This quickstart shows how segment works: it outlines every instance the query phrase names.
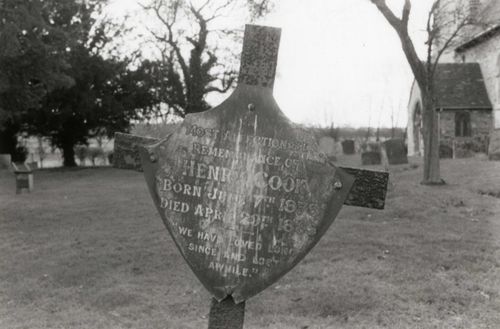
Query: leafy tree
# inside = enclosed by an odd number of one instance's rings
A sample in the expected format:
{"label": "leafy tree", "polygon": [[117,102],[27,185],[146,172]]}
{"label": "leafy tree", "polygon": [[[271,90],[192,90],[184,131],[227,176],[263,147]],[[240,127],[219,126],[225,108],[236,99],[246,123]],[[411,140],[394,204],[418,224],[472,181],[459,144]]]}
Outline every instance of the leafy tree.
{"label": "leafy tree", "polygon": [[414,75],[415,80],[421,90],[422,106],[422,119],[424,147],[424,158],[423,179],[422,183],[431,185],[444,183],[440,175],[439,152],[439,135],[437,114],[435,110],[436,98],[434,79],[438,63],[443,55],[467,35],[471,28],[476,24],[475,17],[465,2],[458,5],[457,0],[435,0],[428,14],[426,27],[427,37],[426,43],[427,49],[425,60],[420,59],[408,31],[408,26],[411,10],[411,0],[404,1],[401,17],[396,16],[384,0],[370,0],[393,28],[400,39],[403,51]]}
{"label": "leafy tree", "polygon": [[57,51],[66,42],[67,36],[59,27],[51,25],[44,14],[48,1],[34,0],[30,1],[16,0],[2,0],[0,4],[0,141],[0,153],[11,153],[14,160],[19,160],[22,155],[17,146],[17,135],[22,128],[22,117],[26,115],[28,110],[38,108],[41,100],[47,93],[59,88],[63,88],[72,85],[75,81],[65,73],[67,65],[61,53]]}
{"label": "leafy tree", "polygon": [[147,108],[152,100],[150,93],[140,80],[144,80],[144,71],[142,67],[134,71],[129,70],[130,59],[122,59],[112,55],[116,52],[111,45],[112,39],[120,36],[122,29],[101,17],[104,2],[95,0],[83,2],[75,1],[54,2],[48,13],[51,24],[58,26],[71,36],[60,52],[64,52],[65,61],[70,65],[66,73],[76,82],[70,88],[57,88],[46,94],[40,108],[31,110],[26,118],[30,132],[50,137],[53,144],[63,150],[64,166],[76,166],[74,148],[78,144],[85,144],[89,138],[104,135],[110,136],[116,131],[127,130],[131,119],[136,118],[136,108]]}

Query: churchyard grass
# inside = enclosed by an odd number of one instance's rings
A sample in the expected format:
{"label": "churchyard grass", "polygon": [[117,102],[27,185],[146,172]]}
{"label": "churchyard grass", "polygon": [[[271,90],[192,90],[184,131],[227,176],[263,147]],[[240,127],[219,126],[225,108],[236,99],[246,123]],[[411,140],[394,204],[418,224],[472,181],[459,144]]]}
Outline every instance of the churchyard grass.
{"label": "churchyard grass", "polygon": [[[500,162],[490,162],[480,159],[442,160],[442,174],[448,185],[433,187],[419,185],[421,167],[416,159],[410,159],[410,165],[390,166],[391,176],[385,211],[349,207],[344,207],[326,235],[298,266],[268,289],[247,302],[244,328],[498,328],[500,324],[500,200]],[[210,297],[182,259],[155,210],[141,173],[105,168],[66,170],[43,170],[35,172],[35,190],[30,194],[16,195],[13,173],[0,170],[0,328],[206,328]],[[359,155],[340,158],[338,163],[347,166],[360,163]]]}

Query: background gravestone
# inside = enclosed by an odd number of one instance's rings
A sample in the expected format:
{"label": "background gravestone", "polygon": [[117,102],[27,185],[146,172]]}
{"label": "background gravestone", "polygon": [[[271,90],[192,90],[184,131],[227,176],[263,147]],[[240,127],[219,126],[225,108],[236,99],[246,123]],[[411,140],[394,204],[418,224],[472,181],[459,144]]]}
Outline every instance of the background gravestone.
{"label": "background gravestone", "polygon": [[337,144],[333,138],[328,136],[324,136],[320,138],[318,142],[319,146],[319,151],[325,154],[330,161],[336,161]]}
{"label": "background gravestone", "polygon": [[362,165],[380,165],[382,161],[381,147],[380,143],[376,142],[369,142],[362,144],[362,148],[361,159]]}
{"label": "background gravestone", "polygon": [[9,154],[0,154],[0,169],[10,169],[11,167],[11,155]]}
{"label": "background gravestone", "polygon": [[491,131],[488,151],[488,155],[490,160],[496,160],[496,161],[500,160],[500,129],[496,129],[492,131]]}
{"label": "background gravestone", "polygon": [[144,137],[140,137],[132,135],[122,134],[119,143],[114,143],[114,149],[112,158],[113,164],[116,167],[124,169],[128,169],[142,171],[142,167],[139,152],[138,147],[151,144],[158,142],[158,140],[153,138]]}
{"label": "background gravestone", "polygon": [[407,151],[403,139],[390,139],[382,142],[382,150],[384,157],[386,157],[388,164],[390,165],[407,164],[408,162]]}
{"label": "background gravestone", "polygon": [[445,144],[440,144],[439,147],[439,157],[442,159],[448,159],[453,158],[453,148]]}
{"label": "background gravestone", "polygon": [[341,142],[343,153],[346,155],[351,155],[355,153],[355,144],[354,140],[344,140]]}
{"label": "background gravestone", "polygon": [[16,185],[16,194],[20,194],[24,191],[28,192],[28,193],[32,191],[34,187],[33,172],[29,165],[22,163],[14,163],[13,161],[12,166],[15,175]]}

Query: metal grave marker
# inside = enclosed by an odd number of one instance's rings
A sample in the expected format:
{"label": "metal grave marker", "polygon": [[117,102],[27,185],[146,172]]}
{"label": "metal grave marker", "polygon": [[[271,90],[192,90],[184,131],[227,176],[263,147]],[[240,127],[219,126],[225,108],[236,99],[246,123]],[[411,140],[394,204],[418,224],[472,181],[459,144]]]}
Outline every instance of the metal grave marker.
{"label": "metal grave marker", "polygon": [[272,95],[281,29],[260,26],[246,25],[238,86],[230,97],[220,105],[206,112],[188,115],[175,131],[158,142],[124,134],[116,134],[115,146],[126,145],[115,157],[128,160],[118,162],[117,167],[137,168],[137,149],[140,155],[141,164],[152,198],[167,228],[181,253],[197,277],[218,302],[213,301],[209,323],[210,328],[239,328],[243,325],[244,301],[270,286],[297,264],[321,238],[334,220],[343,204],[383,208],[388,175],[380,172],[335,168],[319,150],[313,135],[289,121],[281,111]]}

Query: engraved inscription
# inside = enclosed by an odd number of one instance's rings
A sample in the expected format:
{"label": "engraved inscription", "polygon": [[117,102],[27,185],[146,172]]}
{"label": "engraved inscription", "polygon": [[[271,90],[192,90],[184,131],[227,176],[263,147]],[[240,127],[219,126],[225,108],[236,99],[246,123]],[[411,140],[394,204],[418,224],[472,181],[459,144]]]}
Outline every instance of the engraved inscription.
{"label": "engraved inscription", "polygon": [[250,277],[264,273],[275,265],[288,261],[290,257],[299,252],[305,243],[317,234],[317,226],[320,221],[320,216],[325,210],[327,201],[312,195],[305,167],[308,161],[324,163],[324,158],[311,150],[307,142],[286,140],[281,138],[256,135],[246,135],[228,130],[222,130],[193,124],[186,127],[183,133],[190,138],[188,145],[179,146],[174,157],[175,171],[169,165],[156,176],[161,208],[167,217],[178,218],[173,223],[177,232],[186,242],[186,252],[194,256],[200,256],[207,260],[209,271],[217,272],[224,277]]}

